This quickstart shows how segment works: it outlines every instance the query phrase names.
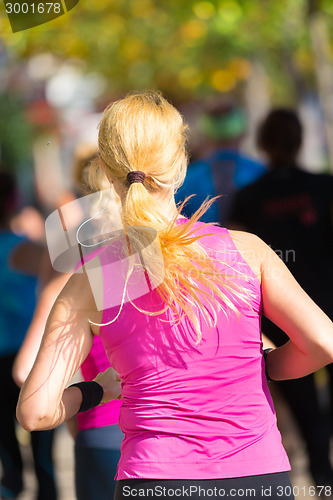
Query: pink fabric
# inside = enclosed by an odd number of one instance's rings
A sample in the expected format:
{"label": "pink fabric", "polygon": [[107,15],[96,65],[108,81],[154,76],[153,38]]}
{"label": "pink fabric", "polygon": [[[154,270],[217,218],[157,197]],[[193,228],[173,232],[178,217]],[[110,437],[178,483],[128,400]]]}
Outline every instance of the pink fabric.
{"label": "pink fabric", "polygon": [[[231,298],[238,306],[240,313],[238,317],[230,310],[218,314],[217,328],[210,328],[202,321],[203,340],[195,347],[196,335],[185,318],[178,325],[160,321],[171,319],[170,311],[158,316],[150,316],[140,313],[129,302],[125,303],[118,320],[99,331],[110,361],[122,379],[123,404],[120,413],[119,425],[125,435],[121,448],[121,457],[116,478],[204,479],[237,477],[285,471],[290,469],[289,461],[281,443],[281,437],[277,428],[274,408],[265,378],[260,327],[261,293],[259,282],[236,248],[227,230],[197,223],[197,234],[217,233],[200,239],[201,244],[215,257],[228,265],[220,264],[221,269],[229,274],[242,273],[242,279],[234,278],[249,292],[248,305]],[[134,301],[136,305],[150,311],[160,310],[163,306],[156,290]],[[104,311],[103,322],[110,321],[118,314],[119,306]],[[103,265],[105,283],[112,283],[112,276],[108,276],[108,267]],[[109,293],[106,285],[104,293]]]}
{"label": "pink fabric", "polygon": [[[119,400],[115,400],[101,406],[98,406],[87,411],[77,415],[78,421],[78,431],[111,425],[118,424],[119,413],[122,402]],[[105,370],[111,366],[107,358],[101,339],[95,335],[91,350],[81,367],[82,375],[85,380],[91,380],[95,378],[97,374]]]}
{"label": "pink fabric", "polygon": [[[122,402],[119,399],[91,409],[85,412],[77,414],[78,426],[78,431],[97,428],[112,425],[118,424],[119,413]],[[99,373],[104,371],[110,367],[110,364],[106,355],[103,344],[100,337],[94,336],[92,347],[87,357],[81,367],[82,376],[84,380],[93,380]],[[88,262],[98,257],[103,251],[105,247],[100,247],[84,255],[84,263]],[[82,261],[76,265],[75,270],[77,271],[82,265]]]}

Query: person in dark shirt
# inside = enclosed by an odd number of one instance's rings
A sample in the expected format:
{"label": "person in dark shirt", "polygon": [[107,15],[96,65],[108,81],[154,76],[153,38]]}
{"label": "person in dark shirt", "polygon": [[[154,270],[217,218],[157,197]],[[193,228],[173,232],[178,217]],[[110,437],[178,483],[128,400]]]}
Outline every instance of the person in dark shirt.
{"label": "person in dark shirt", "polygon": [[[333,176],[328,174],[316,174],[303,171],[298,162],[298,155],[302,142],[303,128],[296,113],[289,109],[275,109],[270,112],[259,128],[257,138],[258,147],[267,155],[269,172],[251,185],[244,188],[236,194],[230,218],[232,227],[255,233],[273,248],[286,264],[296,279],[316,303],[333,319],[333,182]],[[279,385],[297,420],[307,445],[310,463],[310,470],[317,485],[333,484],[333,473],[329,459],[330,424],[320,408],[313,375],[293,381],[280,382]],[[263,316],[262,330],[278,347],[287,341],[287,336]],[[330,378],[331,406],[333,402],[333,372],[331,364],[328,369]]]}

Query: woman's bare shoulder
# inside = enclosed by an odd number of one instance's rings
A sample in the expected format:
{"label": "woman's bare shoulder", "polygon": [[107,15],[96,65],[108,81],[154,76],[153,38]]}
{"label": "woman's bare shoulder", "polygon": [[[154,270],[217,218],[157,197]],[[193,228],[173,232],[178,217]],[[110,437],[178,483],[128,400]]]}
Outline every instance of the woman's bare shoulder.
{"label": "woman's bare shoulder", "polygon": [[95,321],[100,318],[101,313],[97,308],[96,303],[87,274],[85,273],[75,272],[77,273],[72,274],[58,296],[57,300],[58,304],[62,304],[74,311],[82,316],[85,316],[93,321]]}
{"label": "woman's bare shoulder", "polygon": [[228,229],[228,231],[234,242],[239,242],[240,244],[249,245],[251,246],[264,244],[264,243],[257,235],[245,231]]}
{"label": "woman's bare shoulder", "polygon": [[243,231],[233,230],[229,230],[230,237],[231,237],[237,249],[256,275],[258,276],[259,281],[261,281],[260,276],[261,278],[262,267],[265,257],[270,248],[264,241],[260,239],[257,235]]}

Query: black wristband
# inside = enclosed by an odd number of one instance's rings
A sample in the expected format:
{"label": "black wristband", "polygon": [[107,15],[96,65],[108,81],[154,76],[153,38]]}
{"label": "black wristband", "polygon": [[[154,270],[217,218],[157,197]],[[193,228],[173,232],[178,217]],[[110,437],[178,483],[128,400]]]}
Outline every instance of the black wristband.
{"label": "black wristband", "polygon": [[78,387],[82,394],[82,402],[78,413],[86,411],[99,405],[100,404],[104,394],[104,391],[101,385],[94,381],[84,381],[82,382],[76,383],[69,386],[70,387]]}
{"label": "black wristband", "polygon": [[265,364],[265,372],[266,378],[268,382],[275,381],[269,376],[268,372],[267,367],[267,355],[271,350],[272,352],[273,348],[268,348],[263,351],[263,355]]}

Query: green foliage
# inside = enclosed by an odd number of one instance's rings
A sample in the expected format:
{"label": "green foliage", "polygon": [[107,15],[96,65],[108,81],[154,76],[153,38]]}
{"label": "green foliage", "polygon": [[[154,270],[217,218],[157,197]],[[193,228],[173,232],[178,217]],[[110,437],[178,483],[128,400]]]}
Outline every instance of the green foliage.
{"label": "green foliage", "polygon": [[0,94],[0,146],[1,162],[5,164],[7,168],[15,170],[19,167],[22,162],[26,162],[30,157],[31,153],[31,143],[33,132],[31,127],[26,120],[23,114],[23,106],[19,97],[12,93]]}
{"label": "green foliage", "polygon": [[[70,57],[84,60],[87,70],[102,72],[108,79],[111,92],[120,92],[136,88],[157,87],[170,94],[176,94],[184,97],[201,96],[215,91],[222,92],[236,91],[250,74],[254,61],[261,61],[270,80],[273,96],[295,97],[299,89],[299,84],[312,85],[314,64],[309,36],[307,15],[310,0],[126,0],[81,0],[77,6],[66,15],[42,26],[14,34],[7,30],[5,40],[10,50],[18,57],[26,57],[35,53],[49,51],[65,59]],[[327,17],[328,23],[333,24],[333,8],[331,0],[322,0],[320,7]]]}

